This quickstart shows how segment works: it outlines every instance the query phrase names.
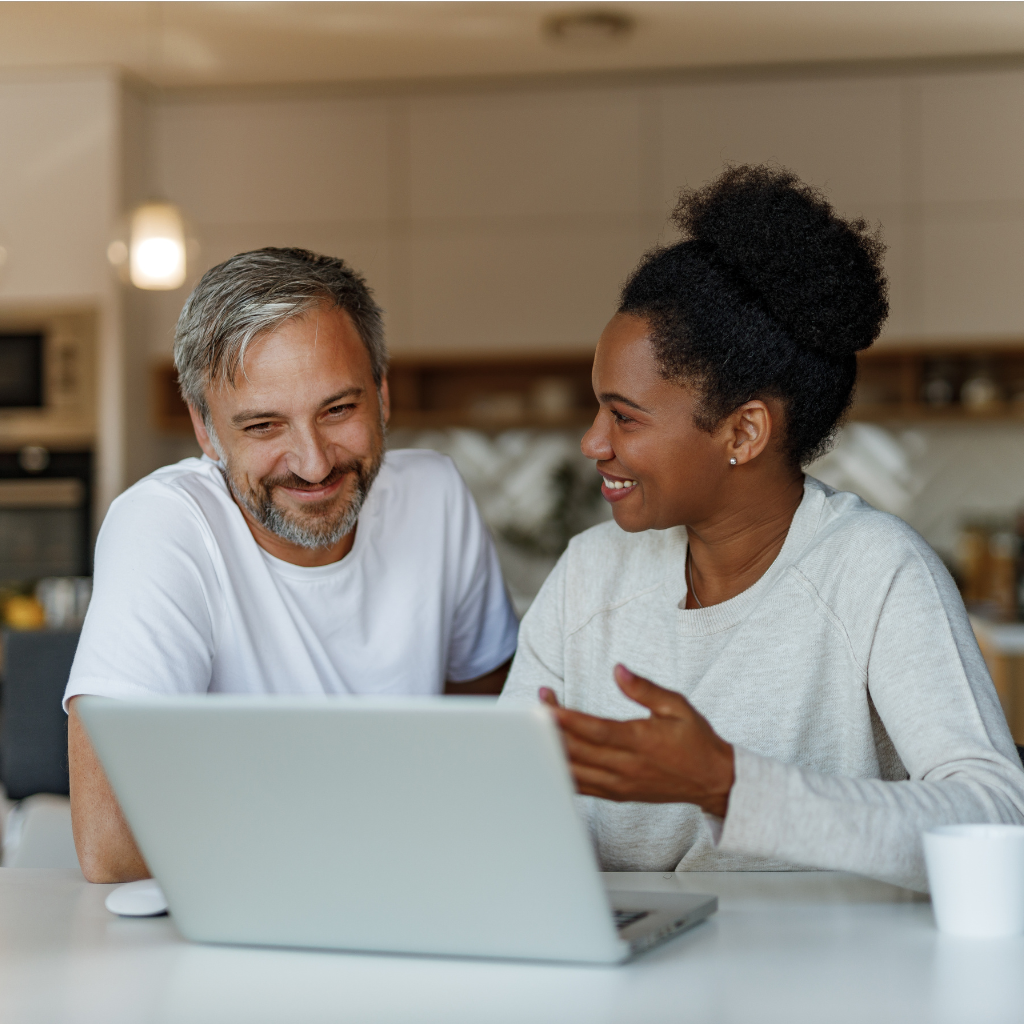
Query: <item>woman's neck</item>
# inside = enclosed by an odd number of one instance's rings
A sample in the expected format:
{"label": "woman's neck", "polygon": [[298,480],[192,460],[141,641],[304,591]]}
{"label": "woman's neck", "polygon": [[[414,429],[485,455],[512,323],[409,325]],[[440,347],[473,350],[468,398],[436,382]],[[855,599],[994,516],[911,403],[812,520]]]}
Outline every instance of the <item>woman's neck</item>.
{"label": "woman's neck", "polygon": [[712,521],[687,527],[690,563],[686,607],[691,609],[721,603],[737,596],[758,581],[773,563],[783,546],[795,513],[803,497],[803,473],[798,473],[785,483],[768,492],[758,487],[748,487],[734,497]]}

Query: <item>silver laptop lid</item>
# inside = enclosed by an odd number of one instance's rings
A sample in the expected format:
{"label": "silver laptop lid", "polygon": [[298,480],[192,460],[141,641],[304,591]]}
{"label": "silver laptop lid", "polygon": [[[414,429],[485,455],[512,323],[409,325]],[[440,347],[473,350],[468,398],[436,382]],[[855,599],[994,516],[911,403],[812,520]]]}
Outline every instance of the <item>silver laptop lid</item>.
{"label": "silver laptop lid", "polygon": [[76,705],[147,862],[167,895],[173,918],[185,937],[203,941],[425,953],[614,962],[628,956],[628,945],[617,936],[591,846],[574,807],[573,788],[555,726],[543,708],[500,707],[481,698],[297,698],[234,696],[187,696],[145,701],[83,697]]}

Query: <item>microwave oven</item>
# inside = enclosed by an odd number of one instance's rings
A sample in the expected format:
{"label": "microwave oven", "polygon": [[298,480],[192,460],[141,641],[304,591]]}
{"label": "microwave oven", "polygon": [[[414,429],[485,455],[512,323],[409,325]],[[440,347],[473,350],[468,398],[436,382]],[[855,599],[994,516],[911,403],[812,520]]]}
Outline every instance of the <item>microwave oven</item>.
{"label": "microwave oven", "polygon": [[63,309],[12,309],[0,307],[0,451],[17,450],[26,445],[40,445],[55,449],[80,449],[92,446],[95,432],[95,315],[92,311]]}
{"label": "microwave oven", "polygon": [[0,408],[42,408],[44,400],[43,358],[44,336],[40,330],[36,332],[0,333]]}

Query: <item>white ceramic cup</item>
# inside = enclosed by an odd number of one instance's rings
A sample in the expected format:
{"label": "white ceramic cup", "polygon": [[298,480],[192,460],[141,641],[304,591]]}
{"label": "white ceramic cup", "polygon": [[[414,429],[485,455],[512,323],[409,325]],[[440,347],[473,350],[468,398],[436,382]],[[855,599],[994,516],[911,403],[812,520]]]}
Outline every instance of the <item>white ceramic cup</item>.
{"label": "white ceramic cup", "polygon": [[977,938],[1005,937],[1024,933],[1024,826],[993,824],[969,824],[940,827],[924,832],[923,839],[933,909],[939,930],[952,935]]}

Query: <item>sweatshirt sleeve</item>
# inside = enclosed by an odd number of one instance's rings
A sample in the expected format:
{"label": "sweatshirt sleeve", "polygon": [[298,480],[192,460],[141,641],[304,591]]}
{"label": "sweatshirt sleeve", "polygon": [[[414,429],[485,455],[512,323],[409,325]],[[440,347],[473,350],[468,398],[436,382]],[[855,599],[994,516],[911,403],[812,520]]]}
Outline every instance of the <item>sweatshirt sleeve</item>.
{"label": "sweatshirt sleeve", "polygon": [[1024,823],[1024,771],[961,600],[950,577],[932,552],[913,548],[888,581],[872,633],[865,638],[867,693],[909,777],[904,782],[834,776],[776,761],[737,747],[734,784],[719,846],[719,851],[768,857],[816,868],[849,871],[927,892],[921,833],[931,827],[960,823]]}
{"label": "sweatshirt sleeve", "polygon": [[453,573],[457,597],[449,645],[446,678],[455,683],[469,681],[490,672],[508,660],[516,648],[518,623],[506,590],[498,558],[492,538],[468,489],[452,463],[445,458],[445,467],[450,474],[449,507],[445,518],[450,535],[448,550],[453,553]]}

